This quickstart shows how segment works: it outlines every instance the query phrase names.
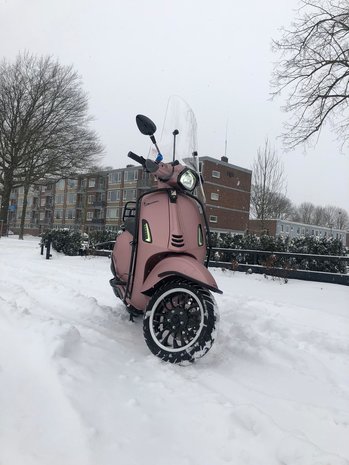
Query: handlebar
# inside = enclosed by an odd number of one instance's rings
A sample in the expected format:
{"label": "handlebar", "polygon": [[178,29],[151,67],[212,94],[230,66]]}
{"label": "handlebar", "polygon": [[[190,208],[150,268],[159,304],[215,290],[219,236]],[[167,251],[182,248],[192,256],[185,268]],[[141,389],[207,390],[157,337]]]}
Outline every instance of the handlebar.
{"label": "handlebar", "polygon": [[132,159],[143,166],[144,168],[145,164],[146,160],[145,161],[144,157],[138,155],[130,151],[128,154],[128,157]]}
{"label": "handlebar", "polygon": [[148,159],[147,160],[142,156],[140,156],[130,151],[127,156],[132,159],[143,166],[143,167],[147,172],[152,173],[156,172],[158,170],[159,166],[157,163]]}

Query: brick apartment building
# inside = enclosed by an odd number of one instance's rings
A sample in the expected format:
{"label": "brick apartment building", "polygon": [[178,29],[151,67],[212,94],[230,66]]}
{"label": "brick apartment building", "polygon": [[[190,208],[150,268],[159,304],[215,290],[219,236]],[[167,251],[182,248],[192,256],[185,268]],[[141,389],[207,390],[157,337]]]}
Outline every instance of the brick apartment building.
{"label": "brick apartment building", "polygon": [[222,233],[243,233],[248,230],[249,222],[251,179],[252,171],[230,164],[227,157],[223,157],[219,160],[209,157],[200,157],[200,168],[204,181],[204,188],[206,199],[206,212],[209,222],[211,231]]}
{"label": "brick apartment building", "polygon": [[[41,186],[37,186],[31,189],[29,195],[25,223],[25,232],[32,234],[39,234],[46,229],[55,228],[66,228],[86,231],[106,229],[117,231],[122,223],[123,208],[126,202],[136,200],[138,196],[146,190],[156,185],[154,178],[137,166],[129,165],[125,168],[80,175],[75,178],[64,179]],[[220,160],[209,157],[199,157],[200,168],[204,181],[204,188],[206,200],[206,211],[211,231],[222,232],[244,233],[248,228],[251,180],[251,171],[236,166],[229,163],[225,156]],[[17,188],[11,195],[11,211],[9,211],[9,226],[12,231],[17,232],[19,228],[23,202],[23,188]]]}

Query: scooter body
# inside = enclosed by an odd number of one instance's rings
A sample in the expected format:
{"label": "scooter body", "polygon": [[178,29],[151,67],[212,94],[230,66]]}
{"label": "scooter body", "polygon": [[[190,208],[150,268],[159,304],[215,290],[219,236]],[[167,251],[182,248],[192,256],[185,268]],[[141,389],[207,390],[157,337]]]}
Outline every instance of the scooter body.
{"label": "scooter body", "polygon": [[[111,267],[114,277],[110,282],[116,296],[121,299],[132,316],[143,314],[145,322],[144,331],[147,343],[152,352],[167,361],[174,362],[193,361],[197,355],[198,350],[194,350],[195,341],[204,330],[204,320],[211,311],[213,320],[210,325],[215,328],[216,317],[214,300],[210,292],[221,292],[207,267],[209,258],[209,229],[204,207],[200,200],[190,192],[185,190],[180,178],[194,176],[187,168],[177,162],[169,163],[151,162],[130,152],[129,156],[143,165],[146,170],[154,173],[158,180],[158,187],[143,194],[134,202],[129,202],[125,205],[123,219],[123,232],[118,236],[113,250]],[[208,338],[213,341],[211,330]],[[206,334],[205,345],[209,346]],[[199,345],[201,351],[206,352],[203,348]]]}
{"label": "scooter body", "polygon": [[112,256],[115,272],[118,279],[116,283],[118,294],[128,307],[141,313],[145,310],[150,297],[161,282],[171,277],[184,277],[212,290],[218,290],[217,284],[207,269],[204,264],[207,252],[206,227],[198,200],[193,197],[171,188],[162,188],[152,191],[141,196],[136,203],[134,211],[135,215],[125,219],[125,230],[118,236]]}

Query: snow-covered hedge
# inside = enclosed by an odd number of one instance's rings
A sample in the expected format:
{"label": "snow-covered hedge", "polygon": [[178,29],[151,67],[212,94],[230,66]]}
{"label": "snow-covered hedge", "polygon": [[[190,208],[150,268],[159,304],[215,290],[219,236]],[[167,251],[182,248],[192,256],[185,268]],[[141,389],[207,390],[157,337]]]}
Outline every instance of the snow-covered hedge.
{"label": "snow-covered hedge", "polygon": [[89,237],[89,242],[92,247],[94,247],[98,244],[100,243],[104,243],[110,241],[115,241],[115,240],[117,233],[114,231],[102,230],[104,231],[94,231],[90,232]]}
{"label": "snow-covered hedge", "polygon": [[[42,236],[42,243],[46,244],[50,239],[53,249],[58,252],[62,252],[66,255],[74,256],[75,255],[79,255],[81,251],[86,249],[87,241],[87,235],[82,236],[80,232],[66,229],[59,230],[52,230],[45,232]],[[88,237],[88,247],[92,249],[95,248],[97,244],[115,240],[116,233],[111,231],[92,231]]]}
{"label": "snow-covered hedge", "polygon": [[[223,235],[211,234],[212,247],[217,247],[231,249],[254,250],[258,250],[270,252],[284,252],[314,255],[330,255],[341,256],[346,255],[346,250],[339,239],[329,238],[319,238],[311,236],[301,237],[292,239],[288,238],[276,237],[264,235],[260,237],[255,235],[237,235],[227,234]],[[347,270],[344,262],[339,260],[325,260],[314,257],[305,258],[299,257],[275,257],[273,266],[282,268],[343,273]],[[220,252],[215,256],[218,260],[227,262],[236,261],[242,263],[258,264],[263,265],[267,259],[253,254],[234,254],[231,252]]]}
{"label": "snow-covered hedge", "polygon": [[82,248],[83,240],[82,236],[80,232],[63,229],[61,230],[54,230],[48,231],[43,234],[41,239],[41,243],[47,244],[48,241],[50,241],[53,248],[58,252],[62,252],[66,255],[74,256],[79,254],[79,252]]}

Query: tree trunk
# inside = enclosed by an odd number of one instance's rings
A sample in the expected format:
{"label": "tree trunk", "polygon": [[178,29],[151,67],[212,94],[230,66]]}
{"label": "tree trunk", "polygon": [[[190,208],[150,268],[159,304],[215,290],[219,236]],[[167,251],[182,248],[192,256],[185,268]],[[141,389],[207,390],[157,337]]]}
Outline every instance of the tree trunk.
{"label": "tree trunk", "polygon": [[10,198],[12,187],[12,177],[10,172],[4,171],[4,186],[2,196],[1,206],[0,213],[0,219],[3,223],[2,233],[4,236],[7,232],[8,226],[7,221],[8,223],[8,210],[10,202]]}
{"label": "tree trunk", "polygon": [[29,189],[29,185],[27,182],[24,186],[24,194],[22,210],[20,227],[19,238],[19,239],[23,240],[24,236],[24,228],[26,213],[27,205],[27,201]]}

